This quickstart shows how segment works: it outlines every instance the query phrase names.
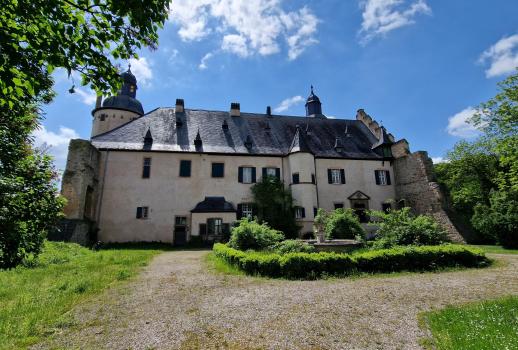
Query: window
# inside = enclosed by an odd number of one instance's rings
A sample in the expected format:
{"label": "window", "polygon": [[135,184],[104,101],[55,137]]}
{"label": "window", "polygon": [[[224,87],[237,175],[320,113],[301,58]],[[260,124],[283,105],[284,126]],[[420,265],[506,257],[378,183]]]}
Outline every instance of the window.
{"label": "window", "polygon": [[224,163],[212,163],[212,177],[219,178],[225,177],[224,176]]}
{"label": "window", "polygon": [[345,184],[345,173],[344,169],[328,169],[328,180],[329,184]]}
{"label": "window", "polygon": [[300,219],[305,218],[305,208],[301,207],[296,207],[295,210],[295,217],[296,219]]}
{"label": "window", "polygon": [[181,160],[180,163],[180,172],[179,176],[182,177],[190,177],[191,175],[191,161],[189,160]]}
{"label": "window", "polygon": [[315,178],[315,174],[311,174],[311,180],[312,184],[315,184],[316,182]]}
{"label": "window", "polygon": [[277,177],[277,179],[280,179],[280,168],[272,167],[265,167],[263,168],[262,169],[262,177],[265,178],[268,176],[275,177]]}
{"label": "window", "polygon": [[299,173],[295,173],[293,174],[292,175],[292,183],[294,184],[298,184],[300,181]]}
{"label": "window", "polygon": [[315,218],[318,214],[318,208],[316,207],[313,208],[313,214]]}
{"label": "window", "polygon": [[382,211],[386,213],[388,213],[391,209],[391,203],[382,203]]}
{"label": "window", "polygon": [[142,177],[145,178],[150,178],[151,162],[151,158],[144,158],[143,163],[143,170]]}
{"label": "window", "polygon": [[344,208],[344,204],[342,203],[334,203],[334,207],[335,211],[337,209]]}
{"label": "window", "polygon": [[184,216],[176,216],[175,221],[175,225],[180,226],[185,226],[187,223],[187,218]]}
{"label": "window", "polygon": [[249,203],[244,203],[246,204],[242,204],[241,211],[241,217],[245,217],[251,219],[252,219],[253,215],[253,205]]}
{"label": "window", "polygon": [[148,217],[149,208],[147,207],[137,207],[136,218],[139,219],[147,219]]}
{"label": "window", "polygon": [[238,176],[238,181],[241,183],[245,183],[247,184],[256,182],[256,168],[254,167],[239,167]]}
{"label": "window", "polygon": [[379,185],[390,185],[391,183],[390,176],[390,172],[387,170],[375,170],[375,174],[376,184]]}
{"label": "window", "polygon": [[221,235],[223,231],[222,229],[223,225],[223,223],[221,218],[211,218],[207,220],[207,228],[208,234],[217,235]]}

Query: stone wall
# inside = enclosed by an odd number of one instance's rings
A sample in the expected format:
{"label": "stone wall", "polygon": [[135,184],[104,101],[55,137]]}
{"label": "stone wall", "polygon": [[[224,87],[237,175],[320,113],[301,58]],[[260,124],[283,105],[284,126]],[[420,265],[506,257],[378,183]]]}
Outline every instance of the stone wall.
{"label": "stone wall", "polygon": [[75,139],[70,141],[68,153],[66,169],[63,175],[61,193],[67,200],[67,204],[64,209],[65,218],[60,225],[60,233],[55,233],[49,236],[52,239],[70,241],[86,245],[92,240],[95,228],[96,208],[98,193],[98,177],[100,154],[95,147],[94,148],[88,140]]}
{"label": "stone wall", "polygon": [[427,152],[419,151],[401,156],[394,160],[394,170],[396,182],[396,195],[399,200],[404,200],[406,206],[410,207],[418,214],[424,214],[433,216],[448,232],[450,239],[454,242],[463,243],[464,239],[453,224],[445,211],[446,203],[435,177],[432,160],[428,156]]}

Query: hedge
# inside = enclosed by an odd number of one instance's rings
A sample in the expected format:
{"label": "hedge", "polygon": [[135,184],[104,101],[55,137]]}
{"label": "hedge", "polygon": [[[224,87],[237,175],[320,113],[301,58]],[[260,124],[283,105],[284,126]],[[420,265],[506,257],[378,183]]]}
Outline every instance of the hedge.
{"label": "hedge", "polygon": [[312,253],[289,253],[285,254],[258,252],[251,251],[245,252],[231,248],[224,244],[218,243],[213,246],[213,251],[216,256],[252,275],[258,275],[272,277],[281,277],[293,279],[310,279],[325,275],[349,275],[361,272],[373,273],[380,272],[415,271],[423,271],[449,267],[481,267],[489,265],[490,261],[480,249],[460,245],[420,246],[397,247],[389,249],[383,249],[350,254],[328,252]]}

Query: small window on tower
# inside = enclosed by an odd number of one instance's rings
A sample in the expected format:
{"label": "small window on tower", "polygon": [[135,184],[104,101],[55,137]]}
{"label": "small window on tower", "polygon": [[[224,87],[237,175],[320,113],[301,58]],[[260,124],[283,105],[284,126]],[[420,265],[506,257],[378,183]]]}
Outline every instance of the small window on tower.
{"label": "small window on tower", "polygon": [[135,92],[135,86],[131,85],[130,88],[130,92]]}
{"label": "small window on tower", "polygon": [[150,178],[151,160],[151,158],[144,158],[143,163],[143,168],[142,177],[145,178]]}

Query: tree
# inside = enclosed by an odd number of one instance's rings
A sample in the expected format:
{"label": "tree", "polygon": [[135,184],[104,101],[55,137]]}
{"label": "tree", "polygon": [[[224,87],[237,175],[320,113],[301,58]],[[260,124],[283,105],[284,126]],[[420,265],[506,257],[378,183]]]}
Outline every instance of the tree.
{"label": "tree", "polygon": [[[2,2],[0,16],[0,187],[2,194],[0,201],[0,267],[11,267],[18,263],[28,254],[39,252],[43,235],[55,223],[63,203],[57,196],[55,186],[52,185],[53,171],[48,159],[32,149],[30,135],[39,124],[41,116],[40,105],[50,102],[54,96],[52,73],[58,67],[64,68],[70,75],[74,70],[81,73],[83,86],[89,84],[99,93],[117,89],[119,83],[118,72],[115,61],[137,56],[135,51],[143,46],[154,48],[157,44],[157,31],[163,25],[168,13],[169,0],[14,0]],[[40,195],[46,200],[39,201],[34,186],[39,186]]]}
{"label": "tree", "polygon": [[500,91],[495,97],[480,105],[477,112],[470,122],[482,131],[482,135],[473,142],[462,141],[456,144],[452,151],[448,153],[448,162],[436,166],[437,179],[446,189],[454,208],[464,216],[485,240],[496,241],[505,246],[518,246],[518,101],[518,74],[514,74],[499,84]]}
{"label": "tree", "polygon": [[325,233],[327,239],[356,239],[361,240],[365,239],[365,231],[361,225],[358,217],[355,213],[353,209],[349,208],[346,209],[340,208],[330,212],[326,212],[325,210],[320,208],[315,219],[315,225],[321,225]]}
{"label": "tree", "polygon": [[284,188],[283,184],[277,177],[271,176],[266,176],[259,182],[254,185],[251,189],[253,196],[254,203],[257,209],[257,216],[260,222],[267,222],[269,226],[284,233],[287,238],[297,238],[300,228],[295,219],[295,210],[294,201],[290,191]]}

